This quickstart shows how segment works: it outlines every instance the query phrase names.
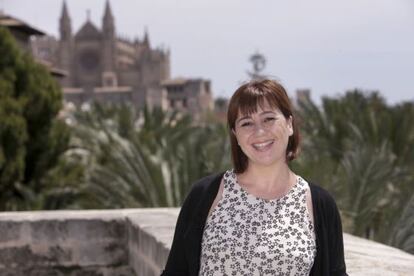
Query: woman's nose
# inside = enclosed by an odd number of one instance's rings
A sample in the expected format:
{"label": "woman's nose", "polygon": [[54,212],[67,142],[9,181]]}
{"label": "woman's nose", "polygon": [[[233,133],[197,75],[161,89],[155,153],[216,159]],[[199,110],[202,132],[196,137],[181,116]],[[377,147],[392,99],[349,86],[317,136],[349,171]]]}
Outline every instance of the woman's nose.
{"label": "woman's nose", "polygon": [[254,126],[254,132],[256,133],[260,133],[265,132],[266,128],[264,125],[265,124],[260,123],[256,123]]}

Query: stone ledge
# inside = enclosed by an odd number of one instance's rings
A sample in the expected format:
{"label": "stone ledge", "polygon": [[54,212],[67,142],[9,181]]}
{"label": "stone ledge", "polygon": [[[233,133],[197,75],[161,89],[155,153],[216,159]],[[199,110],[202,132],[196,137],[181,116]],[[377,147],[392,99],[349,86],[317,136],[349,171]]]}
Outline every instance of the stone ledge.
{"label": "stone ledge", "polygon": [[[8,212],[0,213],[0,275],[85,275],[131,275],[148,276],[159,275],[166,262],[173,237],[176,220],[179,212],[179,208],[152,208],[145,209],[96,210],[66,211]],[[345,255],[348,273],[352,275],[411,275],[414,270],[414,256],[398,249],[344,233]]]}

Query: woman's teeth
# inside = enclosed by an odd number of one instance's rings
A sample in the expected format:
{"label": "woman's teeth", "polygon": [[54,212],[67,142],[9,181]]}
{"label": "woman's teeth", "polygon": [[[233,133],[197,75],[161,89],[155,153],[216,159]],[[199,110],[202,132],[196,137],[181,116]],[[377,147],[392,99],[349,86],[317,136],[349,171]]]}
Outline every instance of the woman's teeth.
{"label": "woman's teeth", "polygon": [[273,143],[273,140],[269,141],[266,142],[253,144],[253,147],[257,149],[262,149],[269,145]]}

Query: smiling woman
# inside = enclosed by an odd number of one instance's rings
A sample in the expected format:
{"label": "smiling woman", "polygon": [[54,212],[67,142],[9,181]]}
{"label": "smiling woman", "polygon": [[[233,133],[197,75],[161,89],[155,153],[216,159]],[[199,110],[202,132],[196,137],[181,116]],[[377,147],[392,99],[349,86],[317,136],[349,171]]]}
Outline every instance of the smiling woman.
{"label": "smiling woman", "polygon": [[183,204],[178,220],[171,250],[163,275],[334,275],[347,275],[344,260],[341,220],[334,200],[327,192],[318,186],[307,181],[290,170],[288,162],[297,157],[299,145],[299,132],[291,103],[285,90],[278,82],[271,80],[254,80],[239,87],[230,100],[227,117],[232,149],[232,158],[234,168],[223,173],[206,177],[196,182]]}
{"label": "smiling woman", "polygon": [[[297,156],[300,137],[296,120],[294,120],[293,109],[285,89],[278,82],[270,81],[265,81],[250,83],[241,86],[234,94],[231,99],[228,110],[228,125],[231,131],[230,136],[232,148],[232,156],[236,173],[241,173],[245,171],[249,162],[250,147],[246,147],[245,142],[249,143],[258,143],[263,142],[266,137],[274,135],[272,141],[276,141],[276,144],[279,149],[279,154],[268,154],[274,158],[281,158],[280,153],[285,154],[287,161],[293,160]],[[263,126],[263,128],[258,127],[256,126]]]}

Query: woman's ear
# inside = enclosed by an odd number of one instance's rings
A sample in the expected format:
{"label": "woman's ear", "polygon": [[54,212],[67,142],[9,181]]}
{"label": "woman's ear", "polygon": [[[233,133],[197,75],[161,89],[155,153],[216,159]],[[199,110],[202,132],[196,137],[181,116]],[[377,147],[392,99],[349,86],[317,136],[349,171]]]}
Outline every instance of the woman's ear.
{"label": "woman's ear", "polygon": [[234,135],[235,141],[236,139],[238,146],[239,144],[236,133],[234,128],[230,130],[232,131],[232,134]]}
{"label": "woman's ear", "polygon": [[291,114],[287,120],[287,124],[289,132],[289,136],[292,136],[294,132],[293,129],[293,118]]}

